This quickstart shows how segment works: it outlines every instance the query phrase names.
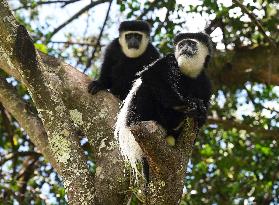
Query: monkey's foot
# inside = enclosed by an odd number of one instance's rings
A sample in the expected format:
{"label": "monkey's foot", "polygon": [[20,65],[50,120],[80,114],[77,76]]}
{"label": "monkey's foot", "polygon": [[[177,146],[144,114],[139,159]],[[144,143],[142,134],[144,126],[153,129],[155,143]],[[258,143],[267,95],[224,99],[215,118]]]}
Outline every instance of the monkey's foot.
{"label": "monkey's foot", "polygon": [[168,135],[166,139],[167,143],[171,146],[174,146],[175,144],[175,138],[173,136],[169,135],[169,137]]}

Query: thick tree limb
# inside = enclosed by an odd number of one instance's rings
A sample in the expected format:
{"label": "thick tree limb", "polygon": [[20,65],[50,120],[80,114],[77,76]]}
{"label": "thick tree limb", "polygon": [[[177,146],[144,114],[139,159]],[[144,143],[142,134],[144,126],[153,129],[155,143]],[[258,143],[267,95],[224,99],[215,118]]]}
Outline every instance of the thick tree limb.
{"label": "thick tree limb", "polygon": [[[266,84],[279,85],[279,50],[272,47],[263,47],[259,47],[253,48],[244,47],[239,49],[235,51],[229,51],[225,53],[217,53],[214,57],[209,67],[208,72],[212,80],[215,90],[224,86],[230,88],[234,88],[241,87],[248,81],[262,83]],[[269,72],[269,67],[273,68],[271,72]]]}
{"label": "thick tree limb", "polygon": [[73,121],[83,132],[87,136],[92,147],[97,166],[97,171],[94,182],[96,187],[99,187],[96,191],[96,204],[115,204],[117,200],[121,205],[126,199],[126,193],[129,189],[129,177],[127,176],[128,170],[126,170],[126,174],[124,174],[125,164],[120,154],[119,149],[113,135],[114,127],[116,116],[119,110],[119,100],[107,92],[99,92],[97,95],[93,96],[87,92],[87,87],[91,80],[87,76],[76,69],[58,59],[42,54],[41,55],[44,63],[49,65],[58,70],[60,69],[59,75],[64,79],[64,92],[62,96],[67,107],[70,111]]}
{"label": "thick tree limb", "polygon": [[[184,184],[184,180],[186,173],[186,166],[190,157],[195,139],[197,135],[197,131],[194,122],[187,118],[184,125],[183,133],[173,148],[166,143],[164,130],[155,123],[150,121],[137,123],[139,124],[133,126],[131,130],[136,140],[146,155],[151,171],[150,177],[151,181],[148,185],[145,204],[178,204],[181,197]],[[172,195],[168,194],[172,192]]]}
{"label": "thick tree limb", "polygon": [[[48,139],[49,147],[57,164],[56,169],[63,179],[68,195],[70,203],[78,204],[82,201],[93,201],[94,193],[93,179],[89,172],[83,151],[76,136],[76,131],[74,125],[70,119],[70,114],[66,112],[66,108],[61,98],[60,94],[62,82],[59,78],[55,77],[55,71],[43,64],[40,57],[36,51],[32,42],[27,32],[23,26],[19,26],[15,20],[9,9],[7,2],[3,1],[0,5],[0,26],[1,30],[0,41],[0,52],[4,54],[1,58],[0,61],[7,60],[10,68],[17,70],[20,75],[22,81],[27,87],[30,93],[48,134]],[[6,36],[1,34],[8,32]]]}

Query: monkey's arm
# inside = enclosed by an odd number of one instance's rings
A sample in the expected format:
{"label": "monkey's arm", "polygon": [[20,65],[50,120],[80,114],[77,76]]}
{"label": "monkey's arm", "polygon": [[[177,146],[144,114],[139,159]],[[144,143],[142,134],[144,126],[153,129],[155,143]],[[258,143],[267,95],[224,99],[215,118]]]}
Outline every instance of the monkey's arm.
{"label": "monkey's arm", "polygon": [[161,57],[160,56],[160,55],[157,49],[150,43],[149,43],[146,54],[147,54],[148,57],[153,61]]}
{"label": "monkey's arm", "polygon": [[100,75],[99,79],[91,82],[88,87],[88,89],[89,93],[94,94],[95,94],[101,90],[109,89],[111,86],[111,77],[112,67],[115,63],[117,58],[116,57],[117,53],[113,52],[119,47],[116,40],[114,40],[106,49],[104,57],[104,60],[102,64]]}
{"label": "monkey's arm", "polygon": [[196,80],[194,87],[193,85],[192,93],[192,97],[189,97],[186,95],[183,96],[184,105],[182,106],[174,107],[177,111],[185,113],[185,115],[189,117],[193,117],[197,122],[199,127],[201,127],[206,121],[208,113],[208,109],[210,105],[210,100],[212,91],[211,90],[211,85],[210,81],[207,76],[203,73]]}

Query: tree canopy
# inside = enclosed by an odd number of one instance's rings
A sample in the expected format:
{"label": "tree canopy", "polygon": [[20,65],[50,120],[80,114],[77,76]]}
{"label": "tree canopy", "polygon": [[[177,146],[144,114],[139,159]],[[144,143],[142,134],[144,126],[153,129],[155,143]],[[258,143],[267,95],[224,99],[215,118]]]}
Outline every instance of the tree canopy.
{"label": "tree canopy", "polygon": [[[146,19],[152,26],[152,40],[163,56],[172,51],[172,40],[177,32],[194,32],[203,30],[211,36],[217,48],[208,70],[213,86],[213,93],[208,120],[196,138],[191,157],[187,166],[187,172],[184,182],[183,194],[180,204],[241,204],[274,205],[279,203],[279,151],[278,147],[279,131],[279,55],[278,47],[279,41],[279,2],[275,0],[234,0],[230,1],[220,0],[167,1],[151,0],[140,1],[136,0],[119,1],[103,0],[88,1],[74,0],[59,1],[53,0],[15,0],[7,2],[17,21],[27,29],[45,65],[53,65],[48,78],[59,76],[76,83],[72,87],[67,85],[64,90],[65,98],[61,102],[50,99],[45,101],[54,107],[63,104],[67,109],[72,107],[70,117],[78,126],[82,126],[79,113],[71,102],[82,101],[80,106],[86,105],[88,96],[78,93],[78,86],[84,90],[88,82],[82,78],[81,71],[92,78],[97,78],[104,48],[113,38],[117,37],[117,29],[120,21],[127,19]],[[55,140],[61,143],[68,143],[55,137],[47,138],[48,130],[59,125],[54,119],[52,123],[46,124],[45,120],[51,121],[51,115],[47,113],[42,115],[40,111],[45,105],[35,94],[42,92],[44,97],[60,95],[44,90],[44,86],[32,84],[32,77],[39,82],[49,79],[35,77],[41,70],[32,69],[21,73],[10,65],[35,67],[32,60],[20,64],[15,64],[18,60],[11,58],[12,64],[7,60],[5,51],[10,49],[3,39],[8,39],[9,30],[2,25],[13,21],[0,9],[1,17],[0,39],[0,78],[0,204],[67,204],[68,199],[64,186],[66,182],[57,172],[64,173],[64,167],[57,166],[57,161],[45,157],[49,150],[44,150],[44,138],[48,141]],[[91,132],[74,134],[77,131],[70,129],[63,132],[70,132],[69,139],[81,144],[81,149],[76,153],[85,153],[85,158],[77,158],[73,162],[85,160],[90,173],[97,175],[100,171],[96,161],[102,161],[103,155],[99,155],[93,145],[101,147],[102,139],[89,140],[86,136]],[[112,110],[117,111],[115,99],[110,96],[100,100],[91,106],[98,110],[98,105],[113,103]],[[47,55],[62,59],[78,70],[74,71],[62,63],[72,75],[60,70],[61,65]],[[99,123],[112,123],[99,116],[90,116],[91,108],[85,107],[83,118],[99,120]],[[141,198],[132,188],[126,192],[133,193],[132,204],[140,204]],[[70,174],[74,173],[73,169],[85,169],[83,165],[68,168]],[[61,85],[59,79],[52,84],[54,92]],[[16,58],[24,60],[20,56],[26,45],[21,45]],[[122,183],[107,178],[108,183],[118,186]],[[102,169],[113,169],[113,163],[107,163]],[[43,123],[46,129],[41,130],[36,126],[38,122]],[[95,185],[94,193],[103,192]],[[97,123],[93,123],[95,131],[100,129]],[[67,114],[59,116],[68,119]],[[27,55],[32,59],[32,51]],[[31,76],[24,80],[23,76]],[[98,185],[99,181],[93,181]],[[22,113],[16,111],[18,108]],[[74,135],[79,136],[78,140]]]}

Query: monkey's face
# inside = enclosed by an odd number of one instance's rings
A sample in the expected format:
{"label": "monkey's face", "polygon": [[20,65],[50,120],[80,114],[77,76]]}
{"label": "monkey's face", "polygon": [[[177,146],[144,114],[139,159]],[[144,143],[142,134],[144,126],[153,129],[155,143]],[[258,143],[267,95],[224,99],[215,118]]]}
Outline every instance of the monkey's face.
{"label": "monkey's face", "polygon": [[175,47],[175,56],[178,63],[178,65],[182,73],[192,78],[196,78],[200,73],[204,67],[204,64],[206,60],[206,58],[209,54],[209,50],[208,50],[207,46],[195,39],[189,39],[185,38],[187,39],[183,39],[178,42],[177,43]]}
{"label": "monkey's face", "polygon": [[148,45],[149,41],[149,37],[146,33],[138,31],[126,31],[120,33],[119,42],[121,46],[122,50],[127,57],[132,58],[136,58],[142,55],[145,51]]}

